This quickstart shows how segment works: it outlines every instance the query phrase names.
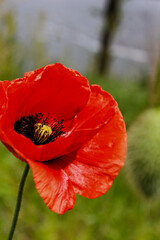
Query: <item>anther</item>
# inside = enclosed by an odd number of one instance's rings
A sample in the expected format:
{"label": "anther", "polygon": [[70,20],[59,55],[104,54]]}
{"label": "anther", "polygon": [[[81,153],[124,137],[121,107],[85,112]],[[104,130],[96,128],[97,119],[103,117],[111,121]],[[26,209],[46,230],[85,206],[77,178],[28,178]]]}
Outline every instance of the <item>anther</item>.
{"label": "anther", "polygon": [[46,142],[51,135],[52,133],[52,128],[44,124],[40,123],[36,123],[34,126],[34,140],[35,144],[42,144]]}

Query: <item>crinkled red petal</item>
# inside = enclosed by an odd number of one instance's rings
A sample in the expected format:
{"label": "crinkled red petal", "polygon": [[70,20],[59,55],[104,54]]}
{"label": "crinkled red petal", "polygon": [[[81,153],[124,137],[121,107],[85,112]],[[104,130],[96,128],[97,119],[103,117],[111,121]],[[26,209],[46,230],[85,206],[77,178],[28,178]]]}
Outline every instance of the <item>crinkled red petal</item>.
{"label": "crinkled red petal", "polygon": [[1,116],[2,115],[4,110],[6,107],[7,101],[5,92],[10,83],[9,81],[0,81],[0,95],[1,93],[0,98],[0,118]]}
{"label": "crinkled red petal", "polygon": [[0,81],[0,140],[3,141],[4,139],[4,134],[2,130],[1,131],[2,127],[4,118],[6,123],[7,122],[8,124],[9,120],[8,122],[8,115],[7,117],[6,112],[5,110],[7,106],[8,102],[7,104],[7,100],[8,100],[5,93],[8,86],[9,86],[10,82],[8,81]]}
{"label": "crinkled red petal", "polygon": [[96,86],[91,86],[91,92],[89,100],[87,104],[75,117],[72,129],[67,132],[63,137],[59,137],[56,141],[43,145],[36,146],[31,140],[17,133],[11,129],[6,129],[6,134],[10,141],[9,143],[7,138],[7,144],[11,145],[11,146],[22,158],[27,159],[39,161],[45,161],[65,155],[78,149],[86,142],[90,140],[101,128],[111,121],[115,114],[118,109],[116,101],[112,97],[112,96],[104,91],[100,87]]}
{"label": "crinkled red petal", "polygon": [[68,210],[72,209],[75,203],[76,197],[75,193],[74,193],[72,185],[65,171],[56,164],[48,163],[50,162],[42,163],[38,162],[28,161],[28,163],[31,168],[33,173],[33,177],[37,190],[47,206],[53,211],[59,214],[63,214],[64,213]]}
{"label": "crinkled red petal", "polygon": [[13,80],[5,90],[5,92],[7,99],[7,113],[10,117],[10,121],[13,125],[15,121],[20,119],[23,116],[31,115],[37,113],[50,114],[54,115],[58,119],[64,119],[64,120],[72,118],[82,109],[87,102],[89,97],[90,92],[88,82],[88,80],[75,71],[65,67],[61,64],[49,65],[35,71],[31,72],[25,74],[23,78]]}
{"label": "crinkled red petal", "polygon": [[69,177],[72,183],[75,192],[85,197],[90,198],[94,198],[98,197],[107,192],[112,185],[114,179],[124,164],[126,153],[127,140],[126,133],[125,125],[121,115],[118,110],[113,119],[104,127],[86,144],[76,152],[66,155],[55,161],[62,167]]}

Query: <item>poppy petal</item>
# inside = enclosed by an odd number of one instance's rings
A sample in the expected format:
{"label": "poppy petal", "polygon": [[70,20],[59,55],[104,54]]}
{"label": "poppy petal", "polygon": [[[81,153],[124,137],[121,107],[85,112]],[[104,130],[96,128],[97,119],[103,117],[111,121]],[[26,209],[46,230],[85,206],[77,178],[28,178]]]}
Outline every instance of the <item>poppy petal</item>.
{"label": "poppy petal", "polygon": [[124,122],[121,115],[118,110],[113,119],[94,136],[91,140],[75,153],[72,153],[62,157],[58,161],[59,165],[63,168],[69,177],[73,185],[75,192],[85,197],[90,198],[94,198],[98,197],[107,192],[112,185],[113,180],[117,176],[119,171],[123,167],[126,153],[126,131]]}
{"label": "poppy petal", "polygon": [[6,106],[5,106],[7,101],[6,98],[6,94],[5,93],[6,89],[10,83],[9,81],[0,81],[0,118],[2,114]]}
{"label": "poppy petal", "polygon": [[118,108],[118,104],[117,103],[114,99],[108,92],[104,91],[103,91],[101,87],[97,85],[92,85],[90,86],[91,92],[90,97],[88,102],[86,106],[77,114],[77,117],[75,123],[75,127],[76,131],[80,129],[86,130],[95,129],[99,129],[110,121],[114,116]]}
{"label": "poppy petal", "polygon": [[39,161],[47,161],[51,159],[56,158],[74,151],[81,147],[84,143],[89,141],[100,129],[111,121],[118,110],[117,104],[111,95],[104,91],[98,86],[94,85],[95,86],[91,86],[91,92],[89,100],[87,104],[75,117],[73,126],[69,133],[67,133],[63,137],[59,137],[56,141],[49,143],[45,145],[40,145],[38,146],[34,144],[28,139],[22,135],[18,134],[13,130],[9,129],[5,131],[8,137],[12,143],[12,147],[17,151],[20,156],[21,152],[21,158]]}
{"label": "poppy petal", "polygon": [[[5,93],[6,89],[10,83],[9,81],[0,81],[0,129],[1,129],[3,124],[4,124],[4,120],[6,122],[10,122],[8,121],[8,117],[6,115],[6,108],[7,102],[6,91]],[[4,133],[1,131],[0,132],[0,139],[2,140],[4,139],[4,135],[3,137]]]}
{"label": "poppy petal", "polygon": [[72,209],[75,203],[76,197],[75,193],[74,193],[72,185],[66,173],[58,165],[54,163],[54,160],[49,163],[45,163],[45,164],[38,162],[28,161],[28,163],[32,170],[34,182],[35,182],[35,186],[40,195],[43,199],[46,205],[53,211],[59,214],[63,214],[64,213],[68,210]]}
{"label": "poppy petal", "polygon": [[14,122],[23,116],[31,115],[37,113],[50,114],[54,115],[58,119],[64,119],[64,120],[72,118],[81,110],[87,102],[89,97],[90,91],[89,87],[88,80],[77,72],[71,69],[65,67],[61,64],[49,65],[35,71],[31,72],[25,74],[23,78],[17,79],[12,81],[6,90],[6,93],[8,97],[8,113]]}

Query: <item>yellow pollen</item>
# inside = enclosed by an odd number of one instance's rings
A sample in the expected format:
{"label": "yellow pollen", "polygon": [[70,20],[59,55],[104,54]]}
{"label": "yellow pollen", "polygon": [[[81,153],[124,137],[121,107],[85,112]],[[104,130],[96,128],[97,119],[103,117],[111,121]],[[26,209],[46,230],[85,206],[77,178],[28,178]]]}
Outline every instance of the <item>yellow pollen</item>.
{"label": "yellow pollen", "polygon": [[35,142],[40,144],[40,143],[42,144],[46,142],[52,133],[52,131],[51,127],[50,127],[46,125],[41,123],[38,123],[34,125],[34,138]]}

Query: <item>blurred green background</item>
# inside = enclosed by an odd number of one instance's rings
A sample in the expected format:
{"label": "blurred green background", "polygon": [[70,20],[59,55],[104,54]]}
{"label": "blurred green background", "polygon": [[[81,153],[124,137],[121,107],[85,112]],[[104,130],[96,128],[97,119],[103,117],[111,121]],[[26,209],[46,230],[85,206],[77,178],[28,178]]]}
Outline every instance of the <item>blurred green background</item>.
{"label": "blurred green background", "polygon": [[[64,215],[60,216],[50,211],[45,205],[34,187],[31,171],[30,171],[25,188],[22,205],[14,239],[19,240],[63,240],[61,239],[70,240],[92,240],[96,239],[103,240],[156,240],[160,239],[160,204],[159,199],[152,200],[152,195],[149,199],[145,198],[141,192],[136,191],[136,187],[131,182],[131,177],[128,173],[128,168],[124,166],[119,175],[115,180],[111,189],[103,196],[97,199],[87,199],[77,195],[77,199],[74,209],[65,213]],[[8,79],[10,80],[22,76],[25,71],[34,69],[55,61],[51,60],[47,55],[44,46],[37,36],[33,36],[32,44],[28,50],[19,40],[17,36],[17,27],[13,11],[0,11],[1,15],[0,28],[0,80]],[[128,129],[137,118],[148,106],[150,102],[150,98],[148,92],[148,78],[147,74],[132,82],[129,78],[122,81],[115,77],[99,73],[91,68],[87,75],[91,84],[95,83],[101,85],[103,89],[111,93],[118,103]],[[1,164],[0,171],[0,239],[7,239],[15,206],[19,182],[24,168],[24,163],[17,159],[0,143],[0,160]]]}

